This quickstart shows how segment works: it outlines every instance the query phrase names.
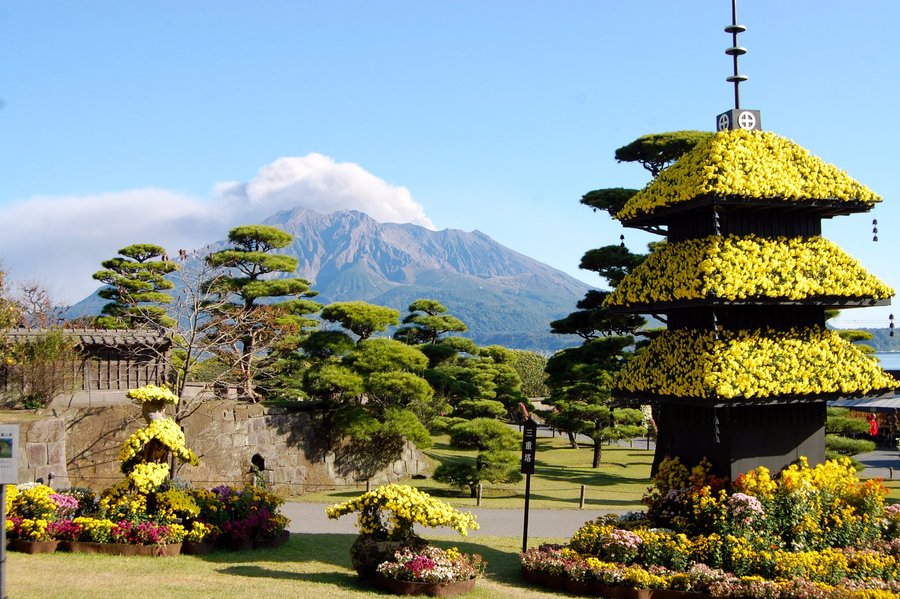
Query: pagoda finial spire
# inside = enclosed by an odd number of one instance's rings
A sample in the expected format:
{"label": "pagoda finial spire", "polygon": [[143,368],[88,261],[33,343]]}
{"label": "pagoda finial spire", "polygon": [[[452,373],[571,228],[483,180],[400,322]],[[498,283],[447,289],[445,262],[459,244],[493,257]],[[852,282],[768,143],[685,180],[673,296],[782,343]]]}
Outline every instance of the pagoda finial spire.
{"label": "pagoda finial spire", "polygon": [[726,49],[725,53],[733,57],[733,75],[725,80],[734,84],[734,109],[740,110],[740,95],[739,84],[749,78],[745,75],[740,74],[739,69],[739,57],[747,52],[746,48],[738,46],[738,34],[746,31],[746,27],[737,23],[737,0],[732,0],[732,21],[731,25],[725,27],[725,32],[732,34],[732,46]]}
{"label": "pagoda finial spire", "polygon": [[732,22],[724,30],[732,35],[732,45],[724,51],[733,59],[733,74],[725,79],[734,85],[734,108],[717,116],[716,127],[718,131],[739,129],[750,130],[761,130],[761,123],[760,112],[756,110],[745,110],[740,107],[740,84],[749,78],[739,72],[739,57],[747,53],[747,49],[738,45],[738,34],[746,31],[746,27],[737,23],[737,0],[731,0],[732,10]]}

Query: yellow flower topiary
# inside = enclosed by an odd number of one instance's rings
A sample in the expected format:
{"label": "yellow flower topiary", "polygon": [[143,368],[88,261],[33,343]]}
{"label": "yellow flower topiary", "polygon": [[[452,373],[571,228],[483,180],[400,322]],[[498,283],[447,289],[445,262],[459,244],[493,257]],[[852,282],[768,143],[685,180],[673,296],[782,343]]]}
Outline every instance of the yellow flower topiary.
{"label": "yellow flower topiary", "polygon": [[763,238],[754,235],[740,236],[728,235],[707,237],[658,245],[642,264],[624,279],[606,301],[606,306],[625,306],[706,299],[749,300],[800,300],[826,297],[880,299],[892,297],[893,290],[867,271],[853,258],[833,243],[821,237],[790,237]]}
{"label": "yellow flower topiary", "polygon": [[[439,527],[446,526],[454,529],[464,536],[468,534],[468,529],[477,529],[478,525],[473,514],[458,511],[450,505],[408,485],[390,484],[381,486],[354,499],[327,508],[326,513],[330,519],[336,519],[346,514],[358,512],[358,527],[361,535],[379,535],[388,538],[404,538],[412,534],[412,526],[417,523],[429,527]],[[382,520],[383,513],[388,515],[388,523]]]}
{"label": "yellow flower topiary", "polygon": [[882,198],[848,176],[844,171],[817,158],[796,143],[770,132],[735,130],[719,132],[703,141],[664,171],[646,187],[631,198],[616,216],[619,220],[626,221],[648,215],[659,209],[706,196],[747,200],[782,200],[786,202],[810,200],[837,200],[872,205]]}
{"label": "yellow flower topiary", "polygon": [[729,400],[763,398],[785,395],[814,395],[834,393],[857,395],[897,388],[898,382],[850,343],[831,331],[815,327],[801,327],[783,331],[772,330],[718,331],[717,335],[708,330],[668,330],[658,336],[617,375],[613,387],[618,392],[648,393],[655,395]]}
{"label": "yellow flower topiary", "polygon": [[128,398],[143,403],[150,401],[159,401],[171,404],[177,404],[179,400],[178,396],[167,387],[150,384],[139,388],[131,389],[126,394]]}

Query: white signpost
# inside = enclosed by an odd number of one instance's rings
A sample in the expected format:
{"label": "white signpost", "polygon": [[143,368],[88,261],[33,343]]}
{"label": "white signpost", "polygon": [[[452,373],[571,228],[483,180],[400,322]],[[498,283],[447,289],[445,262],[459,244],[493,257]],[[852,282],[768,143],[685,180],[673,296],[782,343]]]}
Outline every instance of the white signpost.
{"label": "white signpost", "polygon": [[0,484],[18,484],[18,447],[19,425],[15,424],[11,425],[8,424],[4,425],[0,425]]}
{"label": "white signpost", "polygon": [[6,570],[6,525],[5,520],[6,488],[6,484],[18,484],[19,438],[19,424],[8,425],[0,425],[0,599],[6,599],[7,595],[5,590]]}

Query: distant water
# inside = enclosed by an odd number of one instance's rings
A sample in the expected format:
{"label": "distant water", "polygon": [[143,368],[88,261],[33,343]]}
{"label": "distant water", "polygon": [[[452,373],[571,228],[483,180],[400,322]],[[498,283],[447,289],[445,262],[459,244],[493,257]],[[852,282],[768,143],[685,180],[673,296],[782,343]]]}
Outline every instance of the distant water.
{"label": "distant water", "polygon": [[900,370],[900,352],[876,352],[875,356],[879,359],[881,368],[888,370]]}

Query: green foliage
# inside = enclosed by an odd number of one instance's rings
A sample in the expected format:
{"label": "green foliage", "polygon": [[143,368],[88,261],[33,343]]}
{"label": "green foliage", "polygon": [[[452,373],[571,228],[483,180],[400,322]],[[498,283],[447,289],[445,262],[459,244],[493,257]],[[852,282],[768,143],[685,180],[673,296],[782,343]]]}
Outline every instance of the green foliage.
{"label": "green foliage", "polygon": [[431,399],[433,392],[426,380],[412,373],[395,371],[388,372],[376,372],[369,374],[365,382],[365,388],[370,397],[384,405],[408,406],[414,403],[423,403]]}
{"label": "green foliage", "polygon": [[869,429],[869,425],[867,421],[861,418],[855,418],[847,416],[833,416],[829,415],[826,421],[826,432],[841,435],[847,435],[866,434]]}
{"label": "green foliage", "polygon": [[313,332],[302,342],[300,346],[304,353],[312,359],[322,360],[339,358],[347,355],[356,345],[352,338],[343,331],[327,330],[319,330]]}
{"label": "green foliage", "polygon": [[0,330],[13,326],[18,322],[22,310],[20,305],[16,302],[9,298],[9,291],[6,287],[6,278],[7,274],[0,262]]}
{"label": "green foliage", "polygon": [[346,366],[335,363],[326,363],[322,364],[315,364],[304,373],[303,388],[310,396],[335,401],[351,401],[363,392],[364,382],[364,377]]}
{"label": "green foliage", "polygon": [[590,191],[580,199],[581,204],[591,207],[595,212],[599,209],[608,213],[611,218],[624,207],[624,205],[639,191],[635,189],[617,188],[607,188]]}
{"label": "green foliage", "polygon": [[481,450],[478,454],[474,463],[449,462],[440,464],[435,470],[432,479],[456,487],[469,489],[471,497],[476,497],[478,484],[483,482],[500,483],[515,483],[522,479],[516,454],[507,450],[495,448]]}
{"label": "green foliage", "polygon": [[432,444],[432,440],[429,432],[423,425],[419,418],[411,410],[396,408],[390,408],[385,412],[383,424],[383,434],[406,439],[420,448],[429,448]]}
{"label": "green foliage", "polygon": [[[355,441],[378,441],[385,446],[397,447],[404,439],[414,443],[417,447],[426,448],[431,446],[431,437],[428,431],[414,414],[408,410],[395,407],[389,408],[378,416],[360,405],[348,405],[339,409],[334,413],[332,421],[337,432]],[[394,456],[383,455],[385,464]]]}
{"label": "green foliage", "polygon": [[416,348],[395,340],[383,338],[361,340],[356,346],[356,350],[351,357],[351,364],[358,371],[368,373],[391,370],[418,371],[424,370],[428,364],[428,359],[423,352]]}
{"label": "green foliage", "polygon": [[546,375],[545,370],[548,360],[545,356],[534,352],[519,350],[513,350],[516,358],[512,365],[522,382],[521,391],[525,396],[530,398],[545,397],[549,392],[546,382]]}
{"label": "green foliage", "polygon": [[[319,305],[306,299],[315,295],[309,288],[309,281],[294,277],[274,277],[270,275],[295,273],[298,263],[295,257],[270,252],[287,246],[292,238],[289,234],[274,227],[261,225],[246,225],[233,228],[228,235],[231,247],[210,254],[205,260],[211,267],[232,269],[230,276],[213,278],[203,288],[211,296],[205,303],[205,310],[209,318],[203,326],[204,333],[220,341],[214,352],[220,359],[229,363],[240,384],[243,398],[255,401],[260,398],[255,387],[255,380],[260,379],[262,387],[272,389],[296,387],[291,383],[278,382],[281,370],[293,374],[295,364],[290,355],[301,343],[311,322],[309,315],[319,310]],[[293,298],[279,303],[257,303],[264,298]]]}
{"label": "green foliage", "polygon": [[825,444],[826,450],[845,456],[852,456],[868,452],[874,451],[876,446],[875,442],[867,439],[854,439],[832,434],[826,434],[825,439]]}
{"label": "green foliage", "polygon": [[419,299],[408,306],[410,314],[404,318],[402,327],[395,333],[395,338],[411,344],[426,343],[433,344],[437,343],[440,336],[452,332],[465,332],[468,328],[461,320],[453,316],[446,314],[447,308],[434,299]]}
{"label": "green foliage", "polygon": [[449,433],[449,429],[456,424],[467,422],[467,419],[459,417],[447,416],[439,416],[431,420],[430,430],[435,434],[442,434]]}
{"label": "green foliage", "polygon": [[101,316],[96,319],[95,325],[105,329],[132,328],[143,326],[172,327],[174,321],[159,304],[168,304],[173,300],[165,291],[173,288],[174,284],[164,276],[178,269],[179,265],[169,260],[163,247],[151,244],[134,244],[118,250],[119,255],[102,263],[104,269],[93,274],[93,278],[107,285],[97,293],[101,297],[111,301],[103,307]]}
{"label": "green foliage", "polygon": [[588,250],[581,259],[579,268],[596,272],[614,287],[620,283],[622,279],[640,265],[647,256],[643,254],[634,254],[622,245],[609,245],[600,248]]}
{"label": "green foliage", "polygon": [[451,447],[465,449],[494,450],[512,450],[518,447],[520,439],[515,430],[503,423],[493,418],[478,418],[452,425],[449,430]]}
{"label": "green foliage", "polygon": [[615,159],[620,162],[638,162],[655,177],[666,167],[691,150],[699,143],[714,134],[710,132],[685,130],[655,134],[650,134],[642,136],[630,143],[617,149],[615,153]]}
{"label": "green foliage", "polygon": [[56,396],[64,392],[74,390],[75,384],[72,374],[82,359],[77,343],[74,338],[61,329],[51,329],[43,333],[27,339],[6,345],[0,355],[6,363],[6,376],[9,397],[12,403],[30,409],[45,407]]}
{"label": "green foliage", "polygon": [[354,334],[361,340],[368,339],[374,332],[383,332],[389,326],[397,325],[399,321],[399,312],[393,309],[360,301],[351,302],[335,302],[322,309],[321,316],[324,320],[337,323]]}
{"label": "green foliage", "polygon": [[498,419],[506,415],[507,411],[506,407],[501,402],[492,400],[481,399],[479,400],[464,400],[459,402],[456,406],[454,413],[460,417],[465,419],[486,418]]}
{"label": "green foliage", "polygon": [[576,304],[577,311],[570,313],[567,317],[551,322],[551,331],[556,334],[574,334],[585,340],[589,340],[605,335],[618,335],[629,334],[644,325],[645,321],[642,317],[632,314],[615,313],[604,307],[603,302],[611,292],[592,290],[586,293],[585,297]]}

